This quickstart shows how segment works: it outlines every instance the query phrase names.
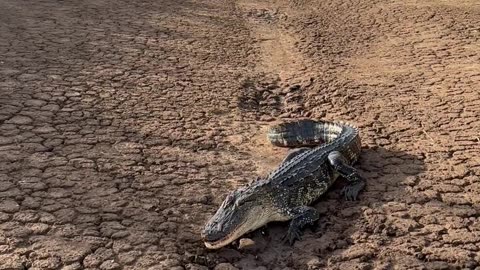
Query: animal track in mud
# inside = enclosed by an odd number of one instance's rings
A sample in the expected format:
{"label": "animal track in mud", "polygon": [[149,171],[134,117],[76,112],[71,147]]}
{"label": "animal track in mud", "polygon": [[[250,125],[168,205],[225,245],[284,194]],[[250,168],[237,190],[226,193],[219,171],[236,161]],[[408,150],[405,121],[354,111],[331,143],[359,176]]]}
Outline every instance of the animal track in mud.
{"label": "animal track in mud", "polygon": [[262,116],[261,120],[269,121],[273,119],[272,117],[289,118],[302,116],[304,117],[309,115],[303,113],[305,101],[309,87],[313,84],[314,80],[315,79],[311,78],[308,81],[290,85],[287,83],[278,84],[279,80],[251,79],[247,79],[242,82],[238,98],[238,106],[241,111],[253,113],[258,116]]}
{"label": "animal track in mud", "polygon": [[244,17],[249,20],[260,23],[274,23],[278,21],[278,20],[286,15],[279,13],[278,9],[273,10],[269,9],[257,9],[253,8],[246,11]]}
{"label": "animal track in mud", "polygon": [[281,100],[278,94],[279,91],[278,80],[273,80],[265,81],[254,79],[245,79],[241,84],[241,88],[239,92],[238,101],[238,105],[241,110],[251,112],[255,112],[261,114],[266,114],[270,112],[273,116],[278,115],[281,109]]}

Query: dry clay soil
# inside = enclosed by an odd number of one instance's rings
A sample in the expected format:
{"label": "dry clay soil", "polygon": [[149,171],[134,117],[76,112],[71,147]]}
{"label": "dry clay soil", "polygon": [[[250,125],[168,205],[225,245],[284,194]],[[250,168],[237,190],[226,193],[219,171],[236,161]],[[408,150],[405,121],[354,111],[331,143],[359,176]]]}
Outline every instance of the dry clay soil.
{"label": "dry clay soil", "polygon": [[[0,269],[304,269],[480,269],[480,2],[476,0],[247,0],[137,1],[115,0],[53,1],[0,0]],[[340,195],[342,179],[314,205],[323,214],[318,224],[306,229],[302,240],[289,247],[280,241],[287,228],[287,223],[272,224],[247,236],[256,244],[240,250],[235,244],[214,252],[206,249],[200,240],[200,231],[228,192],[275,168],[288,151],[272,147],[265,139],[265,129],[274,122],[302,118],[349,121],[360,128],[364,152],[357,166],[369,183],[357,202],[346,202]]]}

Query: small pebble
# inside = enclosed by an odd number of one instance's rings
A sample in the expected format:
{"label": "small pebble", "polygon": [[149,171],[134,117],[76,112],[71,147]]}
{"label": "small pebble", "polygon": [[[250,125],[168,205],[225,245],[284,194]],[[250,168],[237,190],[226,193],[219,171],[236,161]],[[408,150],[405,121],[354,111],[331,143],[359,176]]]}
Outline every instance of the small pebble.
{"label": "small pebble", "polygon": [[243,238],[239,240],[239,244],[238,249],[245,249],[251,247],[255,245],[255,242],[251,239],[247,238]]}
{"label": "small pebble", "polygon": [[237,268],[231,264],[229,263],[221,263],[216,266],[215,266],[214,270],[238,270],[238,268]]}

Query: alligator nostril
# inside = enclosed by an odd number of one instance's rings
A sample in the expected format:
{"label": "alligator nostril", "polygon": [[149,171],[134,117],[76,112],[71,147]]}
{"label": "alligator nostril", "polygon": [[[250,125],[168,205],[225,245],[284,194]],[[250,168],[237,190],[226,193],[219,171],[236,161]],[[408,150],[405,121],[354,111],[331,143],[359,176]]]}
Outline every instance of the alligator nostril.
{"label": "alligator nostril", "polygon": [[219,231],[214,230],[212,231],[213,230],[206,231],[208,230],[204,230],[201,234],[202,240],[208,242],[214,242],[220,239],[222,235]]}
{"label": "alligator nostril", "polygon": [[204,234],[202,237],[203,240],[206,241],[213,241],[212,236],[207,234]]}
{"label": "alligator nostril", "polygon": [[205,240],[207,238],[208,234],[207,230],[205,229],[201,231],[201,238]]}

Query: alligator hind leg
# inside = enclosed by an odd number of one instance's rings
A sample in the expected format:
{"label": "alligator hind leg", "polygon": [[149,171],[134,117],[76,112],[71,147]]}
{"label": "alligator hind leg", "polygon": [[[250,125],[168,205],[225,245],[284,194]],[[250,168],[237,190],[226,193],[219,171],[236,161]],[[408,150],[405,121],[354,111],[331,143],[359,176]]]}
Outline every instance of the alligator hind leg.
{"label": "alligator hind leg", "polygon": [[315,208],[307,206],[299,206],[288,212],[290,216],[291,214],[292,218],[289,226],[288,231],[283,240],[287,242],[291,245],[298,239],[298,241],[301,237],[301,231],[305,225],[309,224],[313,224],[319,217],[319,213]]}
{"label": "alligator hind leg", "polygon": [[332,151],[328,156],[329,163],[333,166],[334,170],[338,172],[342,176],[347,179],[349,183],[342,189],[342,193],[344,193],[346,200],[356,200],[359,192],[365,187],[365,182],[364,178],[360,175],[356,169],[348,164],[346,159],[341,153],[337,151]]}

